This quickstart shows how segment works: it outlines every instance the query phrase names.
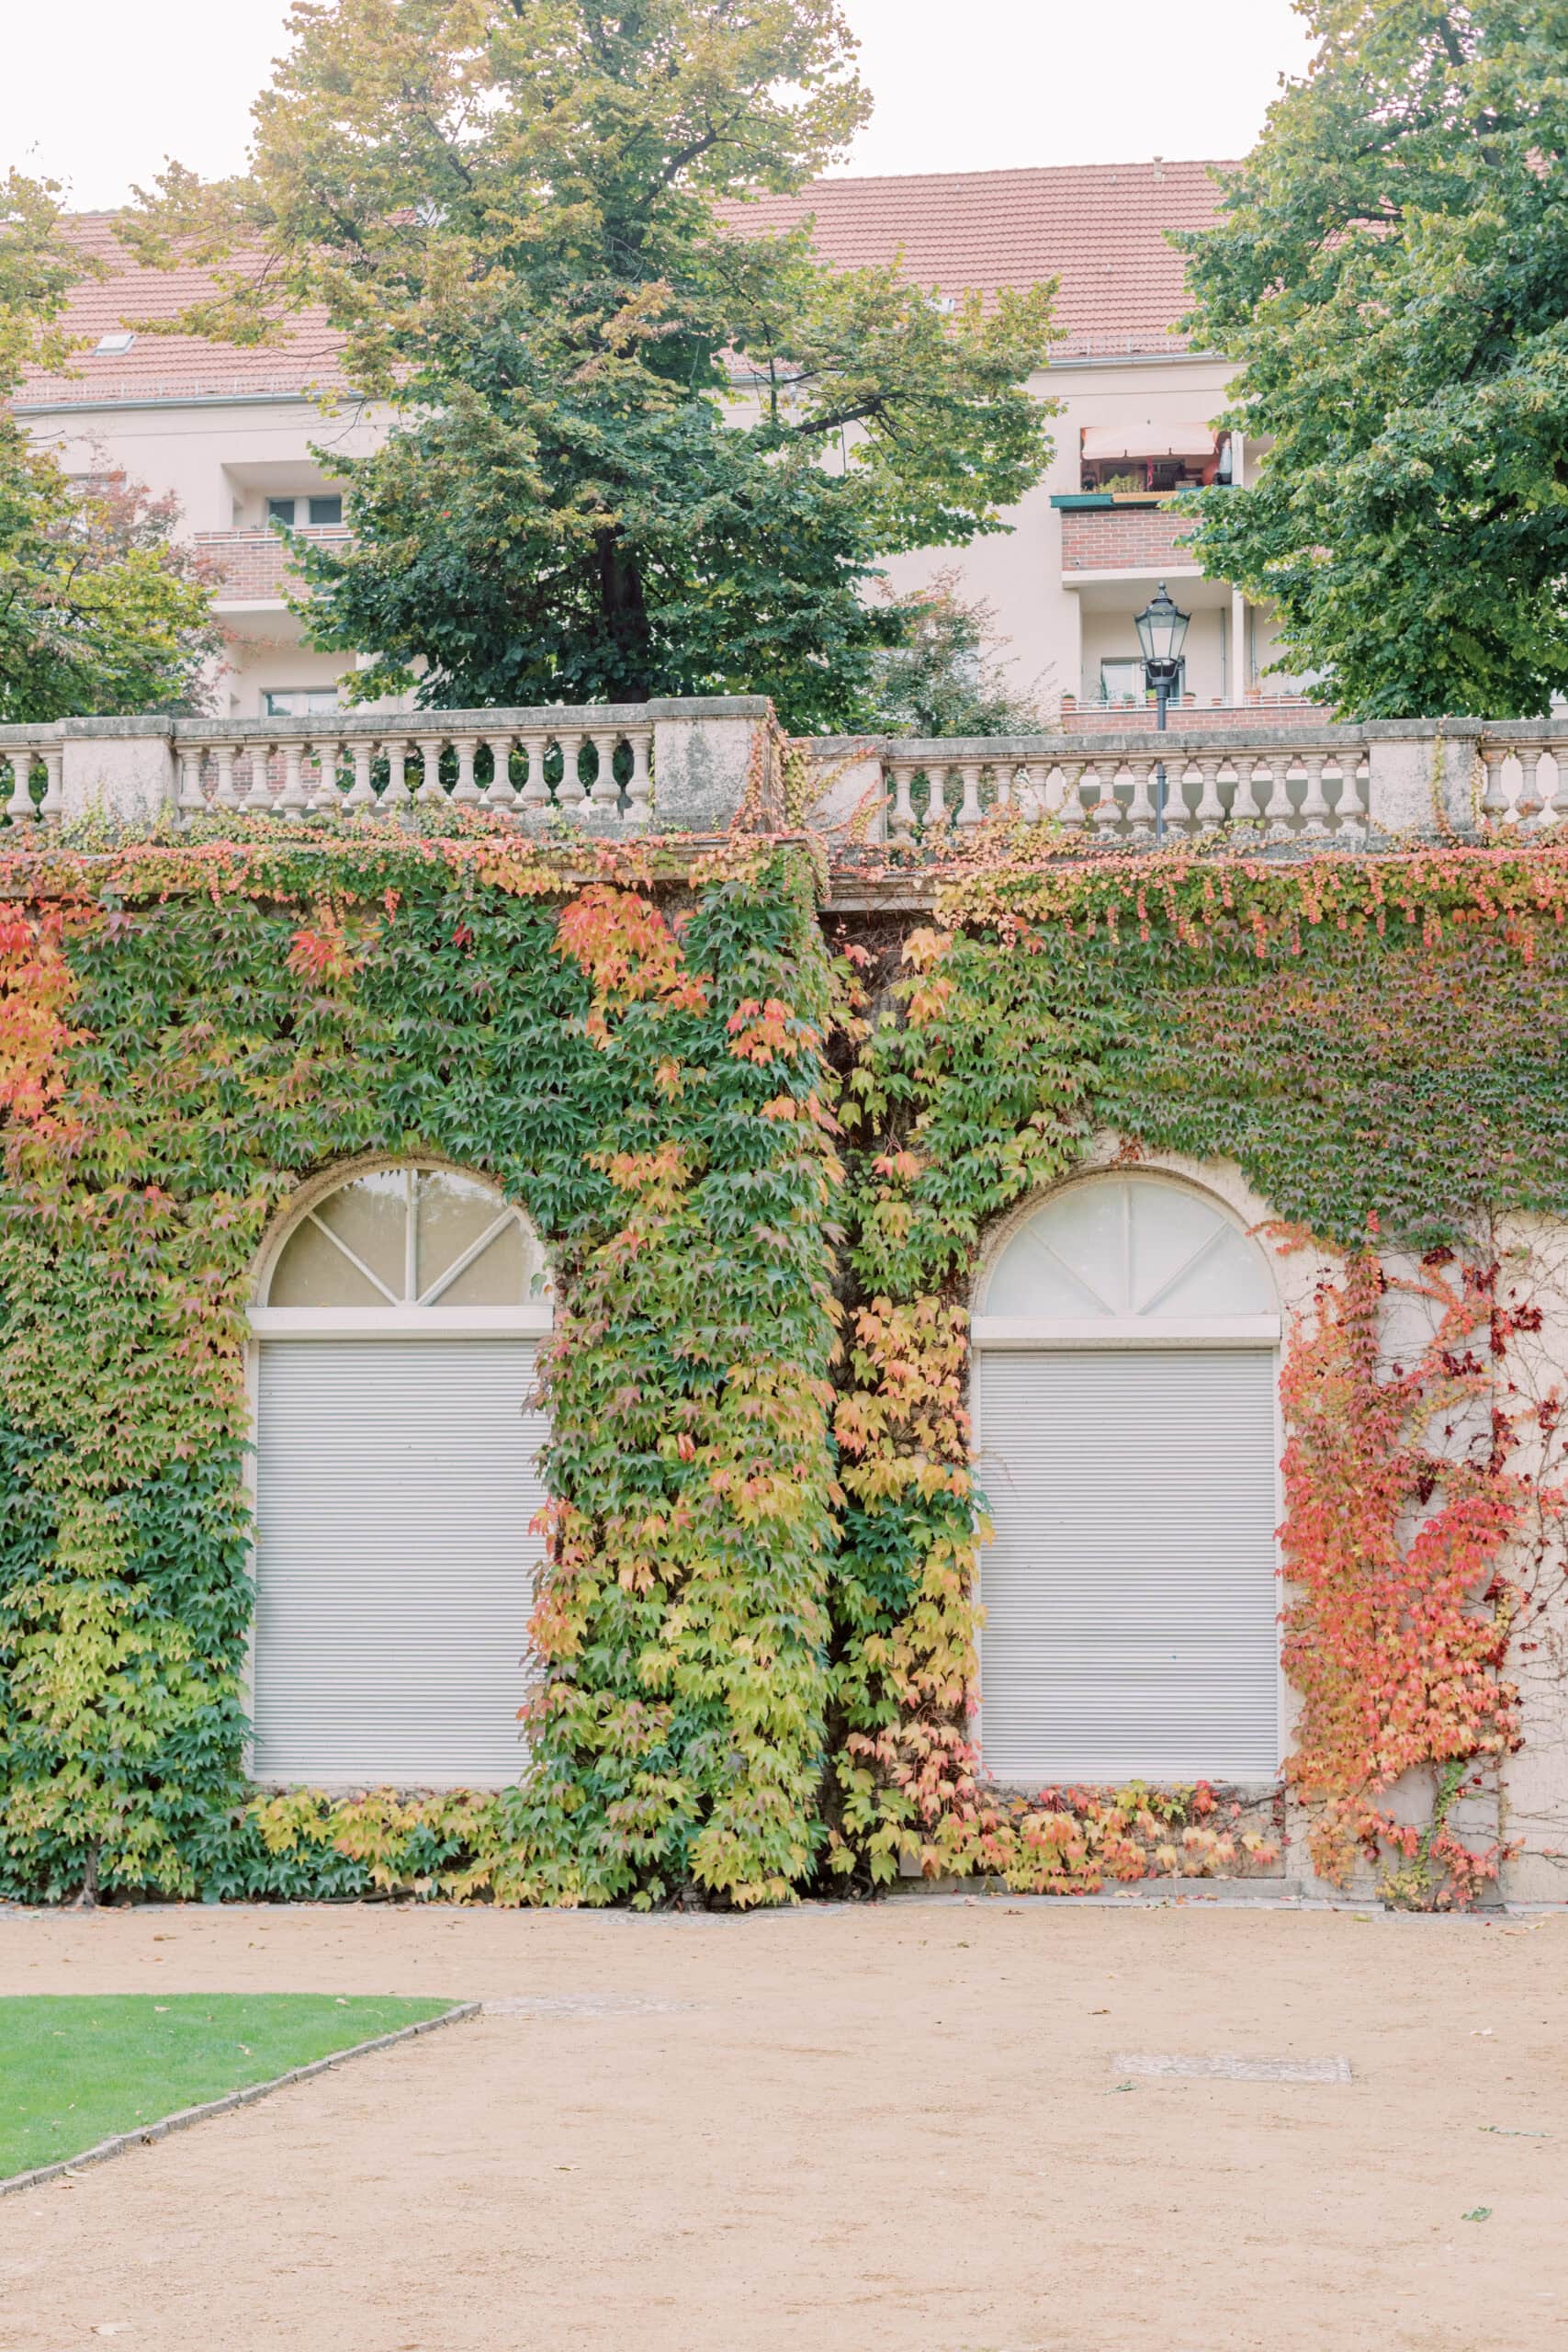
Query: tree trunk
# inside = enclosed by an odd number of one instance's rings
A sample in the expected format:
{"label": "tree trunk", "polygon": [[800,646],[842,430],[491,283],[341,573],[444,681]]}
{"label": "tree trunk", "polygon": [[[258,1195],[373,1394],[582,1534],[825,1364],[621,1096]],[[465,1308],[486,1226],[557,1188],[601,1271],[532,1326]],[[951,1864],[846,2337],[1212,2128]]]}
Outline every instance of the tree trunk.
{"label": "tree trunk", "polygon": [[616,532],[605,530],[598,537],[600,604],[606,644],[607,698],[615,702],[641,703],[653,692],[651,635],[639,564]]}

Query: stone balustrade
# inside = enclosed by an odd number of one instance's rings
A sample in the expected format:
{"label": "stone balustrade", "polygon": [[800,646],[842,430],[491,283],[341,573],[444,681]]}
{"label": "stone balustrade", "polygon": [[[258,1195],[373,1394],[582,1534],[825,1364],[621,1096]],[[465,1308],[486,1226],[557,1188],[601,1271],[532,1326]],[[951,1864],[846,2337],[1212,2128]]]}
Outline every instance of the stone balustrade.
{"label": "stone balustrade", "polygon": [[648,831],[711,833],[728,830],[758,775],[772,789],[772,707],[762,697],[652,701],[645,705],[453,711],[348,712],[253,722],[158,718],[67,720],[39,728],[0,727],[0,802],[8,832],[94,811],[123,823],[190,822],[213,812],[393,820],[451,808],[497,813],[525,826],[571,825],[600,834],[632,836]]}
{"label": "stone balustrade", "polygon": [[488,808],[535,819],[567,818],[601,829],[646,830],[651,817],[653,722],[610,710],[565,713],[428,715],[348,728],[337,718],[185,732],[177,739],[178,810],[189,818],[215,809],[299,816],[373,815],[388,819],[420,806]]}
{"label": "stone balustrade", "polygon": [[[0,726],[0,831],[9,836],[96,812],[126,826],[193,822],[213,812],[388,821],[468,808],[527,827],[571,826],[607,836],[724,833],[740,820],[766,832],[786,824],[772,707],[762,697],[517,710],[353,712],[254,722],[157,718],[72,719],[39,726]],[[1239,848],[1324,842],[1348,850],[1408,837],[1511,839],[1554,828],[1568,818],[1568,722],[1414,721],[1336,725],[1310,713],[1280,713],[1242,727],[1229,712],[1219,724],[995,739],[805,739],[818,786],[806,820],[846,854],[876,843],[914,854],[964,839],[998,808],[1053,822],[1088,853],[1120,845],[1233,841]]]}
{"label": "stone balustrade", "polygon": [[939,744],[900,746],[897,755],[883,754],[888,840],[908,842],[940,830],[974,828],[990,807],[1014,807],[1026,820],[1053,817],[1063,829],[1098,844],[1153,841],[1158,829],[1174,841],[1246,829],[1250,838],[1286,839],[1311,832],[1359,839],[1367,831],[1369,764],[1365,746],[1314,738],[1266,746],[1239,741],[1189,750],[1175,744],[1157,756],[1155,741],[1145,735],[1134,749],[1059,750],[1043,744],[1034,756],[992,760],[946,757]]}
{"label": "stone balustrade", "polygon": [[848,840],[913,849],[962,839],[997,808],[1012,808],[1027,820],[1049,818],[1089,850],[1127,843],[1234,840],[1239,847],[1323,841],[1351,850],[1371,841],[1438,834],[1479,838],[1540,830],[1568,819],[1568,721],[1490,723],[1469,719],[1333,724],[1310,708],[1254,715],[1227,711],[1212,721],[1191,712],[1162,737],[1141,726],[1009,739],[814,739],[806,746],[823,781],[817,822]]}

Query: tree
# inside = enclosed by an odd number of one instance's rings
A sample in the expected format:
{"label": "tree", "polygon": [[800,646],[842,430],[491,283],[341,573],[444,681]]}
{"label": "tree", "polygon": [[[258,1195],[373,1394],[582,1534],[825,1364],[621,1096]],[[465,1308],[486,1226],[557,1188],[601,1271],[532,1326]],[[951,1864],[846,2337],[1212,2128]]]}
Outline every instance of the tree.
{"label": "tree", "polygon": [[1321,44],[1310,74],[1274,103],[1259,144],[1234,179],[1214,228],[1189,238],[1196,336],[1241,362],[1230,421],[1273,443],[1252,487],[1203,493],[1197,546],[1205,568],[1279,607],[1286,667],[1325,673],[1318,692],[1352,716],[1540,715],[1568,684],[1568,12],[1563,0],[1297,0]]}
{"label": "tree", "polygon": [[173,169],[129,233],[148,260],[198,257],[214,269],[217,292],[186,319],[194,331],[259,341],[315,302],[344,334],[350,381],[397,411],[386,446],[346,467],[352,547],[304,554],[315,642],[379,656],[353,684],[365,697],[409,685],[435,706],[768,690],[797,727],[849,726],[860,719],[874,655],[901,634],[899,609],[866,594],[884,554],[993,532],[1049,458],[1048,407],[1027,386],[1048,345],[1051,288],[939,304],[888,268],[831,273],[812,256],[807,233],[761,234],[749,205],[759,193],[798,188],[839,153],[867,108],[833,0],[295,0],[293,49],[257,108],[252,175],[214,188]]}
{"label": "tree", "polygon": [[940,572],[926,589],[904,600],[905,640],[881,656],[874,668],[868,723],[881,732],[926,738],[1024,735],[1043,731],[1047,720],[1032,693],[1020,691],[996,649],[994,606],[963,597],[956,570]]}
{"label": "tree", "polygon": [[[194,707],[204,669],[220,642],[209,619],[209,592],[197,559],[172,537],[178,514],[171,501],[152,502],[122,474],[107,471],[83,485],[69,481],[51,452],[34,447],[8,407],[0,411],[0,722],[20,722]],[[0,401],[14,392],[29,363],[68,370],[73,345],[59,325],[69,290],[82,274],[83,261],[62,241],[57,187],[12,174],[0,182]]]}

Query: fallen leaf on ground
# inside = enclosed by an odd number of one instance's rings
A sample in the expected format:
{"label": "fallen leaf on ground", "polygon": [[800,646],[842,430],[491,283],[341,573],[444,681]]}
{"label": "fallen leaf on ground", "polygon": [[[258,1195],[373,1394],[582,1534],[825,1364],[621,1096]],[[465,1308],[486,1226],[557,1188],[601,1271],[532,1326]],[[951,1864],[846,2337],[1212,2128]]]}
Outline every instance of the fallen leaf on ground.
{"label": "fallen leaf on ground", "polygon": [[1493,2209],[1481,2206],[1468,2211],[1461,2217],[1466,2221],[1480,2222],[1491,2218]]}

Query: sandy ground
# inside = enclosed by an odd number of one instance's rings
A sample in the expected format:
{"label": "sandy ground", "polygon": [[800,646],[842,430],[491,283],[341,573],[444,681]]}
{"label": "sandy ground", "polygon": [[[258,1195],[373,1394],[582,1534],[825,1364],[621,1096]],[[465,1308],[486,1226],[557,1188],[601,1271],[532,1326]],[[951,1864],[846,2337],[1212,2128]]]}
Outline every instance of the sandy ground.
{"label": "sandy ground", "polygon": [[[1520,2352],[1568,2343],[1568,1918],[1494,1922],[1179,1906],[1123,1910],[990,1901],[904,1902],[738,1919],[404,1910],[153,1909],[80,1915],[0,1914],[0,1990],[335,1990],[566,2000],[583,2008],[485,2017],[374,2057],[54,2186],[0,2200],[0,2341],[8,2352],[93,2352],[106,2335],[130,2352],[1319,2352],[1319,2346]],[[1351,2061],[1351,2085],[1172,2079],[1115,2089],[1124,2052]]]}

